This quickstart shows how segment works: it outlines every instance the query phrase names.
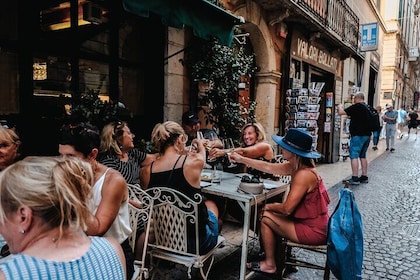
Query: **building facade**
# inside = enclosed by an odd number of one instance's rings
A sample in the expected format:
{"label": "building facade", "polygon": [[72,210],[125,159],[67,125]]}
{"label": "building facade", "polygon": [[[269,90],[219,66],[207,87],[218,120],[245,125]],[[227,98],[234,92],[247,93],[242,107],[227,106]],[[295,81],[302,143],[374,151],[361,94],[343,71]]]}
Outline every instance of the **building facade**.
{"label": "building facade", "polygon": [[[49,135],[48,131],[59,125],[46,120],[54,117],[52,108],[70,94],[92,90],[98,91],[103,100],[122,103],[135,117],[132,127],[138,137],[148,139],[155,123],[167,120],[181,121],[182,113],[193,106],[192,101],[197,93],[184,65],[191,36],[203,35],[208,30],[227,42],[234,26],[241,30],[234,40],[242,40],[246,36],[247,47],[255,54],[258,71],[251,77],[252,83],[248,84],[250,95],[257,102],[256,117],[265,127],[268,138],[291,127],[306,128],[314,137],[314,145],[324,156],[324,162],[334,162],[346,155],[344,148],[348,139],[345,120],[336,115],[335,105],[341,103],[350,104],[353,92],[364,91],[368,103],[374,106],[392,102],[396,105],[418,105],[418,1],[412,0],[395,1],[389,0],[322,0],[318,1],[306,0],[293,1],[283,0],[220,0],[225,12],[205,0],[193,1],[199,6],[175,7],[170,5],[181,5],[182,1],[156,0],[89,1],[85,0],[56,1],[43,0],[23,6],[21,1],[7,2],[7,9],[2,9],[0,36],[0,99],[8,101],[0,103],[0,117],[7,118],[15,117],[20,126],[25,125],[24,137],[30,139],[32,135]],[[30,150],[44,153],[39,146],[53,146],[55,142],[44,138],[29,144]],[[183,17],[174,18],[167,13],[168,7],[195,15],[191,21]],[[58,26],[57,21],[65,15],[67,27]],[[234,21],[243,18],[242,24]],[[33,24],[25,24],[29,18]],[[34,107],[38,113],[33,115]]]}

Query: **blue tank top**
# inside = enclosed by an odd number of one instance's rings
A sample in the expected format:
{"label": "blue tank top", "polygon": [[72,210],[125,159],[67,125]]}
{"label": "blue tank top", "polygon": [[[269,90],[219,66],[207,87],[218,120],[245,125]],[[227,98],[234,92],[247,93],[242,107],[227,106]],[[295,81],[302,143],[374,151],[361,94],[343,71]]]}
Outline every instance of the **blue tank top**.
{"label": "blue tank top", "polygon": [[58,280],[80,279],[103,280],[113,279],[118,280],[125,280],[125,277],[122,264],[119,257],[114,248],[104,237],[91,237],[92,242],[90,247],[86,254],[72,261],[61,261],[61,262],[42,259],[22,254],[18,254],[6,262],[0,264],[0,269],[4,274],[6,279],[14,280],[18,279],[33,280],[53,279]]}

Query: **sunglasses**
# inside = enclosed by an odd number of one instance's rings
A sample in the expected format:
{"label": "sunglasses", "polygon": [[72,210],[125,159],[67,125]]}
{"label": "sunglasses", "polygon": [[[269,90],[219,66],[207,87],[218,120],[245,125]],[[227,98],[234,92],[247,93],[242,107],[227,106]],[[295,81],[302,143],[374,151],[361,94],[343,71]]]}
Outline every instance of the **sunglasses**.
{"label": "sunglasses", "polygon": [[124,125],[123,122],[119,121],[118,121],[114,123],[113,134],[116,135],[121,134],[122,129]]}

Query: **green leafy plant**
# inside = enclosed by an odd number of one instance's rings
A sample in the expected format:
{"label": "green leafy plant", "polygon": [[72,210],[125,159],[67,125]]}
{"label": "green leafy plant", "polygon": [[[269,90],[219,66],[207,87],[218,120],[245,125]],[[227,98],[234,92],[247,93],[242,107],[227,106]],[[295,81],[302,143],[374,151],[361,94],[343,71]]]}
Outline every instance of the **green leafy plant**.
{"label": "green leafy plant", "polygon": [[96,126],[100,129],[102,129],[104,125],[110,122],[114,121],[118,119],[118,104],[114,104],[106,101],[101,100],[99,97],[99,91],[92,89],[85,93],[81,94],[80,99],[76,103],[74,99],[71,110],[69,118],[71,122],[88,122]]}
{"label": "green leafy plant", "polygon": [[196,88],[199,81],[211,82],[212,85],[206,94],[199,101],[199,105],[209,107],[205,112],[206,122],[212,124],[218,131],[220,137],[229,137],[235,139],[240,139],[241,135],[241,127],[246,123],[255,120],[255,109],[256,103],[252,100],[240,100],[238,85],[241,77],[246,76],[250,77],[256,71],[254,54],[248,54],[244,45],[238,44],[235,41],[232,48],[219,44],[216,39],[207,41],[194,38],[189,52],[188,53],[187,60],[192,80],[191,88]]}
{"label": "green leafy plant", "polygon": [[[108,123],[118,120],[129,121],[131,114],[127,109],[119,107],[118,105],[110,102],[104,101],[99,98],[99,90],[89,90],[88,92],[81,94],[79,102],[72,101],[75,103],[72,106],[70,115],[66,116],[66,120],[64,122],[74,123],[81,122],[88,122],[96,126],[100,130]],[[156,150],[150,141],[146,141],[145,139],[139,139],[135,138],[135,145],[138,149],[148,153],[155,153]]]}

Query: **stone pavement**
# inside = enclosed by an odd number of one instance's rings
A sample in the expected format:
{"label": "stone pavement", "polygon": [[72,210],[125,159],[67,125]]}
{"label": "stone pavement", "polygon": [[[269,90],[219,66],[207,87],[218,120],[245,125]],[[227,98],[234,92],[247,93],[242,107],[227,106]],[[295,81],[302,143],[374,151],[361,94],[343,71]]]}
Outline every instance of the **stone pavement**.
{"label": "stone pavement", "polygon": [[[420,137],[417,141],[412,134],[408,140],[407,136],[401,140],[396,140],[395,153],[385,152],[385,140],[381,140],[378,151],[373,151],[370,147],[368,154],[369,167],[368,169],[369,183],[351,187],[354,193],[364,223],[364,244],[363,279],[406,279],[414,280],[420,279],[420,185],[420,168],[418,168],[418,156],[420,152]],[[236,243],[241,233],[233,231],[227,236],[224,229],[222,233],[228,241],[226,246],[216,256],[216,261],[209,276],[209,280],[230,280],[239,279],[239,271],[240,254],[239,250],[240,242]],[[334,209],[338,201],[338,192],[343,186],[341,181],[351,175],[350,160],[333,163],[334,164],[320,164],[317,168],[324,179],[332,201],[330,205],[330,213]],[[298,272],[287,275],[284,279],[296,280],[317,279],[323,279],[322,271],[300,268]],[[185,270],[181,267],[172,268],[161,274],[155,279],[186,279]],[[309,260],[321,263],[325,262],[324,256],[298,251],[297,254]],[[258,249],[258,242],[251,239],[250,248]],[[249,279],[270,279],[257,274]],[[330,279],[337,279],[331,274]]]}

